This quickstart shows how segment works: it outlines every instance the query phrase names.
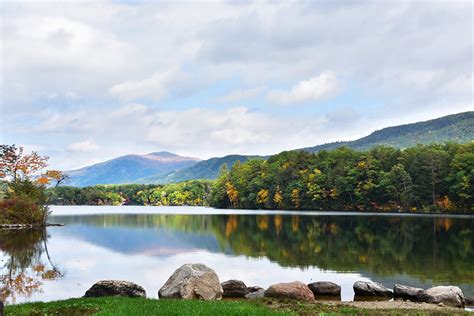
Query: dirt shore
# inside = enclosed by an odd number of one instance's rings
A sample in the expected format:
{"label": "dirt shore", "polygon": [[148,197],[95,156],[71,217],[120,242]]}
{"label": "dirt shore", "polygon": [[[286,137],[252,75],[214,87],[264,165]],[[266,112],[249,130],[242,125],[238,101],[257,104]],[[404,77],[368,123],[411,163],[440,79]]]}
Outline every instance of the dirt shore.
{"label": "dirt shore", "polygon": [[288,310],[295,312],[300,315],[311,315],[330,314],[339,315],[339,314],[384,315],[466,315],[472,314],[468,310],[461,308],[457,308],[441,305],[397,300],[396,301],[326,301],[304,302],[268,300],[264,299],[267,306],[273,309]]}

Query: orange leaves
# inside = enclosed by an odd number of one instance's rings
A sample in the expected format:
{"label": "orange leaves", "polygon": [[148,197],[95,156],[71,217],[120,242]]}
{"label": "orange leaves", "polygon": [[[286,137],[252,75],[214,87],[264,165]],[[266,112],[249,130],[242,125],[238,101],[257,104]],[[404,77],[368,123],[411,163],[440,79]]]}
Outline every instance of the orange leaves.
{"label": "orange leaves", "polygon": [[39,184],[42,185],[47,185],[50,181],[50,179],[46,177],[42,176],[40,177],[35,181]]}
{"label": "orange leaves", "polygon": [[10,177],[16,180],[21,177],[25,177],[27,178],[38,171],[46,167],[49,157],[45,156],[41,156],[36,152],[34,151],[29,154],[25,154],[23,146],[18,148],[13,145],[0,145],[0,176],[3,178]]}
{"label": "orange leaves", "polygon": [[65,176],[64,175],[61,171],[57,170],[47,170],[45,174],[47,177],[52,179],[57,180],[58,180]]}

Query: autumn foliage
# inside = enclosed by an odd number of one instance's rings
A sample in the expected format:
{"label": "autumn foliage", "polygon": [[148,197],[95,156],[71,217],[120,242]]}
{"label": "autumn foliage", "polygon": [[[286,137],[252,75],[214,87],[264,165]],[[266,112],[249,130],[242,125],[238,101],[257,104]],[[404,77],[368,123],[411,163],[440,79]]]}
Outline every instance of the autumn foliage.
{"label": "autumn foliage", "polygon": [[367,151],[357,151],[344,147],[329,151],[321,151],[314,154],[302,151],[290,151],[271,156],[268,160],[256,159],[242,163],[236,162],[230,170],[223,168],[213,185],[209,200],[211,206],[223,208],[321,210],[354,211],[405,211],[424,212],[429,211],[467,213],[474,213],[474,143],[460,144],[448,143],[446,144],[420,145],[402,150],[389,147],[379,146]]}
{"label": "autumn foliage", "polygon": [[0,145],[0,175],[2,182],[7,184],[7,188],[4,200],[0,201],[0,223],[29,224],[41,224],[45,222],[48,214],[47,201],[47,197],[45,193],[46,185],[50,184],[52,181],[56,181],[56,186],[67,177],[61,171],[53,170],[49,170],[41,174],[40,171],[47,167],[48,156],[40,156],[37,152],[25,153],[24,148],[13,145]]}

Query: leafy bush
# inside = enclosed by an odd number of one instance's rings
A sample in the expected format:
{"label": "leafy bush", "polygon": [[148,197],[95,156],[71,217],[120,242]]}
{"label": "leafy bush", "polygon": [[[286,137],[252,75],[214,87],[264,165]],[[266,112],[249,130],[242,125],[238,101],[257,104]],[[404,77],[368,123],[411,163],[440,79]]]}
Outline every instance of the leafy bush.
{"label": "leafy bush", "polygon": [[34,201],[28,198],[22,197],[12,197],[0,202],[0,223],[5,224],[42,224],[44,221],[48,213],[48,210],[46,206],[40,206]]}

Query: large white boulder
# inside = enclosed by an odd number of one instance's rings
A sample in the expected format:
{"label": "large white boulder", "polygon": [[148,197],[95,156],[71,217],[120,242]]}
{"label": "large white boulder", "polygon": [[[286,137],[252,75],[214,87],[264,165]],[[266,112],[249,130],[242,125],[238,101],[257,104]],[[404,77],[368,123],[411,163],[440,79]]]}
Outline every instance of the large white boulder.
{"label": "large white boulder", "polygon": [[223,290],[217,275],[212,269],[203,264],[185,264],[176,270],[158,292],[160,298],[194,299],[211,300],[218,300],[222,298]]}

